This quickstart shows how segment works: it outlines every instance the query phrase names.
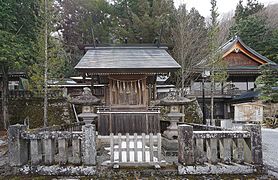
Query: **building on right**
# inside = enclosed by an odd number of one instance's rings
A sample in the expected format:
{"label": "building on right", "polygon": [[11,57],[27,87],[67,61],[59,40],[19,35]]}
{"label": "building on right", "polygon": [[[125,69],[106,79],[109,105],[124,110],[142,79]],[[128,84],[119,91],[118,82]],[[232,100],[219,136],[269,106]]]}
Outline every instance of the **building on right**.
{"label": "building on right", "polygon": [[[235,36],[221,46],[219,50],[225,63],[227,66],[228,80],[224,83],[216,83],[215,88],[213,92],[214,100],[214,119],[234,119],[234,108],[233,104],[252,102],[254,98],[258,97],[258,92],[254,89],[256,89],[255,81],[257,77],[261,74],[259,68],[262,64],[277,64],[264,56],[260,54],[247,45],[241,40],[239,36]],[[207,76],[202,76],[202,74],[209,75],[209,73],[203,73],[211,69],[205,69],[204,65],[207,62],[201,62],[195,69],[195,79],[191,80],[188,96],[196,96],[200,105],[204,107],[205,111],[206,118],[209,119],[210,117],[211,83]],[[238,98],[243,97],[245,98]]]}

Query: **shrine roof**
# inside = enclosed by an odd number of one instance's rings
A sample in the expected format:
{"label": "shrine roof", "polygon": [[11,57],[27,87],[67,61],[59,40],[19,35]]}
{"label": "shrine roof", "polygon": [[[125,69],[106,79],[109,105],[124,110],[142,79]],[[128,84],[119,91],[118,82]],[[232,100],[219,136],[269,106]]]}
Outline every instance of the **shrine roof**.
{"label": "shrine roof", "polygon": [[[238,48],[239,48],[239,51],[243,51],[243,52],[248,53],[248,52],[254,56],[252,57],[251,55],[251,58],[255,60],[258,59],[258,61],[262,64],[266,63],[275,64],[275,63],[266,57],[262,55],[250,47],[245,44],[241,39],[239,36],[235,36],[225,43],[219,48],[222,52],[224,57],[230,53],[237,50],[235,49]],[[244,49],[248,50],[245,52]],[[237,46],[240,45],[242,46]]]}
{"label": "shrine roof", "polygon": [[118,47],[95,47],[87,48],[86,54],[82,57],[80,61],[75,67],[75,69],[81,72],[86,73],[165,73],[178,70],[181,66],[169,55],[167,51],[167,47],[147,46],[129,46]]}

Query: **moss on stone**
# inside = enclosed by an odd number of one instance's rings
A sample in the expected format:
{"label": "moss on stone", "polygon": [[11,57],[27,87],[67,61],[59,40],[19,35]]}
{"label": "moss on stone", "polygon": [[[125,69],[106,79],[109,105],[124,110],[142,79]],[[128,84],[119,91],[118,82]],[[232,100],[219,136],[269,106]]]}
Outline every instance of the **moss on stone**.
{"label": "moss on stone", "polygon": [[[43,98],[31,98],[33,99],[29,99],[11,100],[9,102],[9,110],[10,124],[23,123],[24,123],[24,119],[29,119],[30,127],[31,128],[43,127]],[[48,120],[49,126],[54,125],[59,125],[73,120],[73,113],[69,103],[64,99],[51,99],[50,101],[49,99],[48,114]]]}

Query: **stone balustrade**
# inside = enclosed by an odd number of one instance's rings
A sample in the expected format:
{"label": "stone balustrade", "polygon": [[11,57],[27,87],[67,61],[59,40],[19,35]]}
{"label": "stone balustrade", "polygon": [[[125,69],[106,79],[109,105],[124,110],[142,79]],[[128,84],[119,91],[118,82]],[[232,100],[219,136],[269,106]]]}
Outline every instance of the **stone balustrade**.
{"label": "stone balustrade", "polygon": [[187,125],[179,125],[178,130],[179,157],[178,158],[179,162],[185,165],[194,165],[208,163],[213,164],[222,163],[229,164],[233,162],[238,163],[244,163],[244,162],[256,165],[262,165],[262,148],[261,129],[260,125],[251,124],[243,125],[242,131],[193,131],[193,126]]}
{"label": "stone balustrade", "polygon": [[64,165],[66,164],[83,165],[91,166],[96,165],[96,133],[95,128],[93,124],[82,125],[82,131],[51,131],[47,130],[45,131],[27,131],[26,126],[22,125],[14,125],[10,126],[8,131],[9,145],[9,161],[11,166],[20,166],[28,164],[31,165],[52,165],[57,164]]}

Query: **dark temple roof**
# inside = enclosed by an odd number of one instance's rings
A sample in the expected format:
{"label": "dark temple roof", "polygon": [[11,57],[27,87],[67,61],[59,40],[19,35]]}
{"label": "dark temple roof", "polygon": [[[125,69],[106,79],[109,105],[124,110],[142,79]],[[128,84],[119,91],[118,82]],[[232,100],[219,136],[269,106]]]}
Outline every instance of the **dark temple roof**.
{"label": "dark temple roof", "polygon": [[124,46],[122,47],[104,47],[86,48],[88,49],[86,53],[75,67],[75,69],[81,72],[86,73],[165,73],[178,70],[180,66],[167,52],[167,47],[148,47],[144,46],[140,47],[130,47]]}

